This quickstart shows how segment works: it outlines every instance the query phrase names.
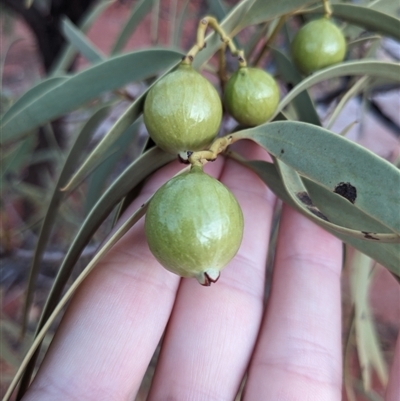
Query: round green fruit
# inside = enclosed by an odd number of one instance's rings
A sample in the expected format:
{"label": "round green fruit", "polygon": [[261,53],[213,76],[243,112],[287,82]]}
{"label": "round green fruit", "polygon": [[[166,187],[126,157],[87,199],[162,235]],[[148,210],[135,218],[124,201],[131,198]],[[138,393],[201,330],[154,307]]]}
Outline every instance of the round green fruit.
{"label": "round green fruit", "polygon": [[211,83],[189,65],[181,64],[177,69],[166,76],[153,86],[147,95],[144,106],[144,122],[151,137],[158,146],[169,153],[178,154],[182,152],[202,150],[212,142],[218,132],[222,117],[222,107],[220,98],[218,93]]}
{"label": "round green fruit", "polygon": [[243,217],[241,209],[235,197],[223,184],[203,172],[201,167],[194,166],[188,173],[181,174],[173,178],[161,187],[154,195],[150,202],[145,219],[145,232],[150,250],[159,262],[168,270],[182,277],[196,277],[201,284],[208,286],[219,278],[220,270],[234,257],[240,246],[243,233]]}
{"label": "round green fruit", "polygon": [[224,95],[224,102],[228,112],[242,125],[251,126],[256,126],[264,123],[272,116],[275,111],[279,101],[279,88],[273,77],[263,70],[256,68],[241,67],[231,76],[226,85]]}
{"label": "round green fruit", "polygon": [[292,54],[294,62],[301,71],[308,74],[318,70],[343,61],[346,51],[346,41],[340,29],[328,19],[324,18],[312,21],[303,26],[297,33],[292,43]]}

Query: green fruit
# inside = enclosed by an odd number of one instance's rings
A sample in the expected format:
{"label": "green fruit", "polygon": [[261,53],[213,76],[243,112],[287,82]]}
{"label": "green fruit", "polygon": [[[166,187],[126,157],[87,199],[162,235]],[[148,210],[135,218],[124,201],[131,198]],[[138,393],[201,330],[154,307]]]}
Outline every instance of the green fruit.
{"label": "green fruit", "polygon": [[272,116],[275,111],[279,101],[279,89],[273,77],[261,69],[255,68],[241,67],[231,76],[226,85],[224,95],[224,102],[228,112],[241,124],[248,126],[256,126],[264,123]]}
{"label": "green fruit", "polygon": [[243,217],[241,209],[233,194],[221,183],[203,172],[201,167],[193,166],[190,172],[179,175],[173,178],[161,187],[155,194],[150,202],[145,219],[145,232],[150,250],[159,262],[168,270],[182,277],[195,277],[203,285],[209,285],[218,279],[220,270],[234,257],[240,247],[243,231]]}
{"label": "green fruit", "polygon": [[220,98],[218,93],[211,83],[189,65],[181,64],[177,69],[166,76],[153,86],[147,95],[144,106],[144,122],[151,137],[158,146],[168,152],[175,154],[182,152],[202,150],[212,142],[218,132],[222,117],[222,107]]}
{"label": "green fruit", "polygon": [[303,26],[297,33],[292,43],[292,54],[294,62],[301,71],[308,74],[318,70],[343,61],[346,51],[346,41],[340,29],[326,18],[316,20],[312,21]]}

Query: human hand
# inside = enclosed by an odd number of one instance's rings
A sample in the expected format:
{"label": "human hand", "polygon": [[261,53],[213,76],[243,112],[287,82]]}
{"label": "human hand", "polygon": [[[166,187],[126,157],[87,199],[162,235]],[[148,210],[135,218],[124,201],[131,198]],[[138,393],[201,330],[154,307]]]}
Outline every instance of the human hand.
{"label": "human hand", "polygon": [[[220,158],[214,163],[207,163],[205,171],[218,178],[232,190],[242,207],[245,221],[244,239],[238,254],[223,271],[218,282],[207,288],[200,286],[195,279],[182,279],[162,268],[149,251],[143,231],[143,218],[110,251],[82,284],[70,304],[48,353],[24,401],[71,400],[130,400],[134,399],[151,358],[164,332],[161,352],[148,400],[233,400],[247,370],[248,374],[243,400],[341,400],[342,390],[340,273],[342,262],[342,247],[341,242],[287,206],[283,207],[279,231],[271,293],[266,308],[264,304],[265,268],[275,197],[255,174],[233,161]],[[173,163],[154,174],[125,215],[131,214],[161,185],[182,167]],[[394,379],[400,372],[400,347],[397,347],[397,357],[389,386],[387,401],[398,401],[400,391]],[[242,142],[242,151],[248,159],[266,159],[265,152],[252,143]]]}

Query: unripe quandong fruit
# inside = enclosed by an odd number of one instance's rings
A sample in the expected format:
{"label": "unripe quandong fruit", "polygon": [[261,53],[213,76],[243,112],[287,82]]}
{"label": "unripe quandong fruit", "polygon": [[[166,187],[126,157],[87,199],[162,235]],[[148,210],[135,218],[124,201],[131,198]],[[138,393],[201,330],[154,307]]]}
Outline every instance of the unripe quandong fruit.
{"label": "unripe quandong fruit", "polygon": [[218,279],[220,270],[234,257],[240,246],[243,233],[243,217],[241,209],[235,197],[223,184],[203,172],[201,167],[193,166],[189,172],[181,174],[171,179],[156,192],[150,202],[145,219],[145,232],[150,250],[159,262],[168,270],[182,277],[195,277],[203,285],[209,285]]}
{"label": "unripe quandong fruit", "polygon": [[151,88],[145,99],[144,110],[144,122],[151,137],[160,148],[176,155],[182,152],[202,150],[212,142],[218,132],[222,117],[222,107],[220,98],[218,93],[211,83],[189,65],[181,64],[176,70],[168,74]]}
{"label": "unripe quandong fruit", "polygon": [[309,22],[303,26],[297,33],[292,43],[292,53],[293,61],[302,72],[308,74],[318,70],[343,61],[346,51],[346,41],[340,29],[327,18],[326,17]]}
{"label": "unripe quandong fruit", "polygon": [[240,67],[231,77],[227,82],[224,93],[224,103],[229,113],[241,124],[248,126],[256,126],[265,123],[274,113],[279,102],[279,89],[273,77],[262,69],[256,68]]}

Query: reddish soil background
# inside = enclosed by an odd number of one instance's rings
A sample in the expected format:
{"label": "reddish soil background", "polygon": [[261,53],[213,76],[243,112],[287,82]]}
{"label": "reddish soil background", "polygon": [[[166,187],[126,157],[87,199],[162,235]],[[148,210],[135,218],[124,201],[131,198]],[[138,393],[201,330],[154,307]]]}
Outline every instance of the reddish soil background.
{"label": "reddish soil background", "polygon": [[[11,35],[4,35],[0,38],[1,54],[4,59],[3,78],[3,91],[18,96],[22,94],[43,75],[43,70],[34,39],[29,29],[22,20],[16,20]],[[400,328],[400,285],[385,268],[378,265],[374,269],[369,292],[369,300],[384,355],[389,367],[392,361],[395,344]],[[347,136],[393,162],[400,153],[400,145],[398,136],[382,124],[372,115],[368,115],[361,130],[357,123]],[[115,3],[106,9],[90,30],[87,37],[107,55],[130,11],[132,4]],[[24,282],[20,280],[9,286],[3,278],[7,271],[2,268],[1,305],[1,315],[3,320],[18,326],[24,294]],[[151,36],[152,17],[148,14],[141,23],[128,43],[125,50],[145,48],[154,45]],[[383,111],[395,119],[400,126],[400,92],[396,90],[381,96],[378,100]],[[343,294],[343,339],[347,336],[351,311],[349,272],[344,269],[342,282]],[[182,44],[186,49],[193,40],[201,1],[190,2],[188,15],[194,16],[186,22]],[[169,16],[169,2],[161,0],[159,26],[159,45],[167,45],[170,31]],[[352,100],[334,125],[333,130],[338,132],[354,120],[360,109],[361,105]],[[4,391],[15,369],[2,354],[0,391]],[[360,368],[355,348],[350,357],[351,373],[356,377],[360,378]],[[139,401],[144,399],[151,379],[148,375],[138,396]],[[384,389],[375,374],[373,382],[374,389],[381,397],[384,393]],[[40,312],[40,307],[33,307],[30,316],[32,322],[36,321]],[[17,339],[3,336],[2,341],[9,341],[15,345]],[[87,64],[83,59],[79,59],[78,68],[84,68]],[[369,400],[356,392],[356,400]],[[10,215],[7,224],[17,224]],[[178,10],[184,2],[178,1]],[[348,400],[344,391],[343,400]],[[17,362],[21,356],[15,355]],[[155,368],[152,364],[150,371]],[[382,52],[382,58],[386,57]],[[12,46],[7,48],[13,42]]]}

